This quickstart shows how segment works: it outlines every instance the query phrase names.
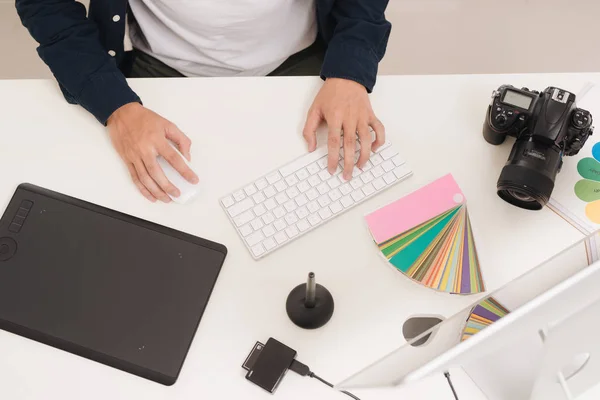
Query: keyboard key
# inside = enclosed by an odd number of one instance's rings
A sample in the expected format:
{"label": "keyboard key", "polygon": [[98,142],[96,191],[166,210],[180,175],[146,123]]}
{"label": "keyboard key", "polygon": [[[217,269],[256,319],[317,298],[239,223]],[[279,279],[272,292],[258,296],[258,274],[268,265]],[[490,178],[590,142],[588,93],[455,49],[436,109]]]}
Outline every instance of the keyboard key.
{"label": "keyboard key", "polygon": [[278,232],[274,237],[278,244],[281,244],[288,240],[288,238],[285,233],[286,232]]}
{"label": "keyboard key", "polygon": [[312,175],[313,175],[317,173],[321,170],[316,162],[311,164],[307,167],[308,172]]}
{"label": "keyboard key", "polygon": [[358,202],[364,198],[366,198],[365,197],[364,193],[360,190],[353,191],[351,195],[354,201]]}
{"label": "keyboard key", "polygon": [[310,175],[308,171],[304,168],[303,168],[296,172],[296,176],[299,180],[300,181],[307,179]]}
{"label": "keyboard key", "polygon": [[320,147],[311,153],[306,154],[306,155],[295,160],[280,168],[279,171],[284,177],[291,175],[300,169],[305,167],[327,155],[327,147]]}
{"label": "keyboard key", "polygon": [[308,203],[307,208],[309,212],[310,213],[314,213],[318,211],[319,210],[319,206],[316,201],[311,201],[313,202]]}
{"label": "keyboard key", "polygon": [[252,197],[257,204],[264,202],[266,199],[262,192],[258,192]]}
{"label": "keyboard key", "polygon": [[264,248],[261,243],[251,248],[251,250],[255,257],[259,257],[261,255],[265,252]]}
{"label": "keyboard key", "polygon": [[328,163],[328,157],[327,156],[320,158],[317,162],[317,164],[320,169],[324,169],[327,167]]}
{"label": "keyboard key", "polygon": [[362,169],[364,173],[365,172],[368,171],[373,168],[373,165],[371,161],[367,161],[363,167]]}
{"label": "keyboard key", "polygon": [[392,171],[395,167],[395,166],[391,160],[387,160],[381,165],[385,172],[389,172]]}
{"label": "keyboard key", "polygon": [[394,147],[389,147],[385,149],[378,152],[381,157],[385,160],[388,160],[398,154],[398,153]]}
{"label": "keyboard key", "polygon": [[365,196],[369,196],[374,193],[375,193],[376,189],[374,187],[372,183],[369,183],[363,187],[362,190]]}
{"label": "keyboard key", "polygon": [[308,203],[308,200],[306,196],[307,195],[301,194],[295,198],[295,200],[298,206],[303,206]]}
{"label": "keyboard key", "polygon": [[318,191],[315,189],[313,188],[306,192],[306,197],[307,195],[308,199],[312,201],[312,200],[316,199],[319,195]]}
{"label": "keyboard key", "polygon": [[386,186],[386,184],[383,179],[384,178],[378,178],[372,182],[373,185],[376,190],[380,190],[382,188]]}
{"label": "keyboard key", "polygon": [[310,224],[308,223],[306,219],[301,219],[296,225],[300,232],[303,232],[309,229],[310,228]]}
{"label": "keyboard key", "polygon": [[227,208],[233,205],[235,202],[232,196],[228,196],[224,198],[223,197],[222,202],[223,206]]}
{"label": "keyboard key", "polygon": [[340,186],[341,184],[341,182],[338,177],[331,177],[327,182],[331,189],[334,189]]}
{"label": "keyboard key", "polygon": [[267,199],[264,204],[267,209],[268,210],[270,211],[271,210],[278,206],[277,205],[276,201],[272,198],[268,199]]}
{"label": "keyboard key", "polygon": [[319,178],[323,181],[325,181],[332,177],[330,173],[329,173],[327,169],[323,169],[318,175]]}
{"label": "keyboard key", "polygon": [[265,239],[265,237],[261,231],[258,231],[246,237],[246,241],[250,247],[251,247],[261,242]]}
{"label": "keyboard key", "polygon": [[281,205],[288,201],[289,199],[285,192],[284,194],[283,192],[281,193],[279,193],[275,198],[275,199],[279,205]]}
{"label": "keyboard key", "polygon": [[393,171],[395,175],[398,179],[402,179],[407,176],[411,173],[411,170],[403,166],[397,168]]}
{"label": "keyboard key", "polygon": [[352,190],[352,186],[351,188],[350,184],[346,183],[339,188],[341,193],[344,195],[345,195],[349,194]]}
{"label": "keyboard key", "polygon": [[277,219],[282,218],[286,213],[285,209],[281,206],[279,206],[273,210],[273,213]]}
{"label": "keyboard key", "polygon": [[327,219],[332,216],[332,212],[328,209],[330,208],[324,208],[319,211],[319,215],[323,220]]}
{"label": "keyboard key", "polygon": [[341,204],[345,207],[343,208],[347,208],[350,206],[354,203],[354,200],[348,194],[340,199]]}
{"label": "keyboard key", "polygon": [[369,172],[366,172],[361,175],[361,179],[365,184],[370,182],[374,179],[373,175]]}
{"label": "keyboard key", "polygon": [[299,190],[295,187],[290,187],[286,192],[290,199],[292,199],[299,195],[300,194]]}
{"label": "keyboard key", "polygon": [[380,153],[387,148],[391,146],[391,142],[390,141],[386,141],[377,151],[377,153]]}
{"label": "keyboard key", "polygon": [[275,247],[276,247],[277,244],[274,239],[270,238],[268,238],[262,243],[266,250],[269,251]]}
{"label": "keyboard key", "polygon": [[288,202],[287,201],[284,206],[287,211],[290,212],[294,211],[297,207],[296,203],[292,200]]}
{"label": "keyboard key", "polygon": [[322,195],[326,193],[330,190],[329,186],[325,183],[321,183],[317,188],[318,192]]}
{"label": "keyboard key", "polygon": [[356,190],[363,186],[363,183],[361,179],[359,178],[355,178],[350,181],[350,183],[351,187]]}
{"label": "keyboard key", "polygon": [[317,175],[313,175],[307,180],[308,184],[312,187],[314,187],[320,184],[321,182],[321,178]]}
{"label": "keyboard key", "polygon": [[392,162],[393,162],[395,166],[400,166],[404,164],[405,162],[401,157],[400,155],[397,155],[392,158]]}
{"label": "keyboard key", "polygon": [[378,154],[374,154],[370,159],[370,160],[374,167],[380,164],[384,161],[382,157]]}
{"label": "keyboard key", "polygon": [[265,225],[268,225],[274,222],[276,218],[272,213],[269,212],[262,217],[262,219]]}
{"label": "keyboard key", "polygon": [[276,192],[281,192],[285,190],[287,187],[286,183],[282,180],[279,181],[274,184],[274,188],[278,191]]}
{"label": "keyboard key", "polygon": [[303,193],[307,191],[311,188],[310,184],[306,181],[302,181],[304,182],[301,182],[296,186],[300,193]]}
{"label": "keyboard key", "polygon": [[246,196],[244,192],[241,190],[239,190],[233,193],[233,195],[234,199],[239,202],[240,201],[247,197]]}
{"label": "keyboard key", "polygon": [[301,219],[305,218],[310,214],[307,208],[308,207],[302,207],[296,210],[296,215],[297,215],[299,219]]}
{"label": "keyboard key", "polygon": [[331,200],[334,201],[335,201],[341,198],[342,196],[342,195],[340,191],[341,190],[335,189],[328,193]]}
{"label": "keyboard key", "polygon": [[353,169],[352,173],[352,177],[355,178],[361,174],[362,174],[362,171],[358,168],[355,166]]}
{"label": "keyboard key", "polygon": [[250,209],[254,206],[252,199],[248,198],[246,198],[240,202],[235,204],[227,209],[228,212],[231,217],[235,217]]}
{"label": "keyboard key", "polygon": [[267,237],[270,237],[275,234],[276,231],[272,225],[267,225],[262,229],[262,233]]}
{"label": "keyboard key", "polygon": [[257,190],[253,183],[244,188],[246,195],[251,196],[257,192]]}
{"label": "keyboard key", "polygon": [[253,211],[256,216],[260,216],[264,214],[267,211],[263,204],[260,204],[253,208]]}
{"label": "keyboard key", "polygon": [[276,172],[269,174],[266,178],[269,183],[269,184],[273,184],[281,179],[283,179],[282,178],[279,172]]}
{"label": "keyboard key", "polygon": [[261,218],[256,218],[250,223],[252,227],[254,230],[258,230],[262,228],[264,225]]}
{"label": "keyboard key", "polygon": [[262,190],[266,188],[268,186],[268,182],[263,178],[262,178],[255,182],[255,184],[258,190]]}
{"label": "keyboard key", "polygon": [[245,224],[247,225],[243,225],[240,229],[240,232],[244,237],[247,236],[254,231],[252,227],[248,224]]}
{"label": "keyboard key", "polygon": [[323,195],[325,196],[321,196],[318,200],[318,203],[322,206],[320,207],[325,207],[329,205],[331,202],[331,201],[328,195]]}
{"label": "keyboard key", "polygon": [[389,172],[383,176],[384,181],[388,184],[390,184],[397,180],[396,176],[391,172]]}
{"label": "keyboard key", "polygon": [[318,214],[313,214],[308,217],[308,222],[312,225],[310,226],[314,226],[320,223],[321,221],[321,219]]}
{"label": "keyboard key", "polygon": [[377,178],[383,175],[385,172],[381,166],[375,166],[377,167],[373,168],[371,172],[375,178]]}
{"label": "keyboard key", "polygon": [[278,219],[280,220],[275,221],[274,225],[273,223],[274,228],[278,231],[280,231],[286,228],[287,226],[286,222],[282,219]]}
{"label": "keyboard key", "polygon": [[288,237],[291,238],[292,238],[298,235],[299,233],[298,228],[297,230],[296,226],[289,226],[285,231]]}
{"label": "keyboard key", "polygon": [[285,216],[285,220],[288,225],[292,225],[296,223],[299,220],[295,213],[290,213]]}
{"label": "keyboard key", "polygon": [[344,207],[341,205],[340,201],[334,201],[329,207],[334,214],[336,214],[343,210]]}
{"label": "keyboard key", "polygon": [[274,186],[269,186],[263,192],[266,198],[270,198],[276,195],[277,193],[276,188],[275,190]]}
{"label": "keyboard key", "polygon": [[299,182],[295,175],[289,175],[285,180],[288,185],[289,186],[293,186],[297,184]]}

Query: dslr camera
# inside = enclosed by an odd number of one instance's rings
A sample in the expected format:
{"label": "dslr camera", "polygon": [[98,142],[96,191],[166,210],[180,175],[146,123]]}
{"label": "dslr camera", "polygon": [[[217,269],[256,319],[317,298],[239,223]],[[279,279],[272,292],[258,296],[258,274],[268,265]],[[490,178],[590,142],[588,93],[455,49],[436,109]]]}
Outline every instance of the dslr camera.
{"label": "dslr camera", "polygon": [[589,136],[593,134],[592,117],[589,111],[577,108],[575,94],[550,86],[542,93],[525,88],[519,89],[505,84],[493,93],[484,124],[483,135],[487,142],[496,145],[502,144],[507,136],[514,136],[516,140],[507,162],[501,172],[497,185],[498,195],[504,200],[516,206],[531,210],[541,210],[549,200],[554,186],[556,175],[561,169],[564,156],[575,156],[584,145]]}

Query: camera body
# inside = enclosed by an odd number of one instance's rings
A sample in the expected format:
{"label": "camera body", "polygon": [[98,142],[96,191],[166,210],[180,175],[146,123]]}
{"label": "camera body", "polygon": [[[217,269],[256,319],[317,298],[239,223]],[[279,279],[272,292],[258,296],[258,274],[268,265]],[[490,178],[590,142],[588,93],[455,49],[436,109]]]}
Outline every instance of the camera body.
{"label": "camera body", "polygon": [[492,93],[492,100],[489,106],[483,128],[483,135],[486,141],[494,145],[502,144],[507,136],[514,136],[516,140],[507,162],[500,175],[497,186],[499,196],[511,204],[527,209],[539,210],[547,203],[554,187],[555,178],[562,166],[564,156],[576,155],[593,132],[593,119],[589,111],[577,108],[575,94],[551,86],[542,92],[532,91],[526,88],[518,89],[509,85],[504,85]]}

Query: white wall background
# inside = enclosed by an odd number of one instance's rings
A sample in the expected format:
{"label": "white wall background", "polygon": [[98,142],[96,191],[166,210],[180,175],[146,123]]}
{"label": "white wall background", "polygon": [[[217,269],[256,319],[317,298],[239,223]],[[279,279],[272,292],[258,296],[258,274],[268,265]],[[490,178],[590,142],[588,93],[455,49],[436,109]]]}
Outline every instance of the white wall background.
{"label": "white wall background", "polygon": [[[387,54],[379,69],[382,74],[493,73],[526,72],[583,72],[600,71],[600,1],[596,0],[390,0],[387,16],[394,26]],[[0,78],[35,78],[52,76],[35,52],[36,44],[21,25],[14,7],[14,0],[0,0]]]}

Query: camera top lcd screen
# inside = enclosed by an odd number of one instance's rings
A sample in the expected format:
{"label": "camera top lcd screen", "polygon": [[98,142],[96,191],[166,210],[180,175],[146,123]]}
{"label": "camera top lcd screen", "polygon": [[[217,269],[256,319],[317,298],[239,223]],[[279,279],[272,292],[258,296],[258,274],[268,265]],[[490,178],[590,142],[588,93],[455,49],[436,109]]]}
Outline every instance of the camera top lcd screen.
{"label": "camera top lcd screen", "polygon": [[509,90],[507,90],[503,99],[503,102],[507,104],[519,107],[523,109],[527,109],[528,110],[532,102],[532,98],[523,94]]}

